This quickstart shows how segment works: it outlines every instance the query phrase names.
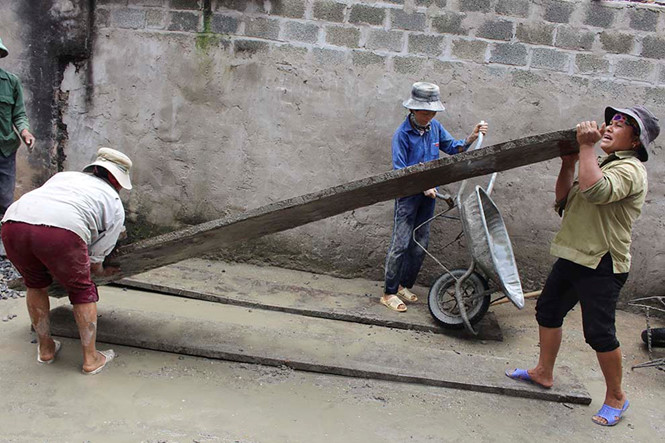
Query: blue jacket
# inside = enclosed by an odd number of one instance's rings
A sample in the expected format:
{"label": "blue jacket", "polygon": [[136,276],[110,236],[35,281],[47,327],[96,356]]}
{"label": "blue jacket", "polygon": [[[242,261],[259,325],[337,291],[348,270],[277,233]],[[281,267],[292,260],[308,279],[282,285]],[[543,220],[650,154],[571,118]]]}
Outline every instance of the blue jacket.
{"label": "blue jacket", "polygon": [[439,158],[439,150],[443,151],[450,155],[456,154],[467,149],[465,139],[458,140],[454,139],[442,125],[438,121],[433,119],[430,124],[430,129],[422,135],[417,130],[412,127],[409,121],[408,114],[405,120],[396,131],[392,140],[392,151],[393,169],[400,169],[420,163],[435,160]]}

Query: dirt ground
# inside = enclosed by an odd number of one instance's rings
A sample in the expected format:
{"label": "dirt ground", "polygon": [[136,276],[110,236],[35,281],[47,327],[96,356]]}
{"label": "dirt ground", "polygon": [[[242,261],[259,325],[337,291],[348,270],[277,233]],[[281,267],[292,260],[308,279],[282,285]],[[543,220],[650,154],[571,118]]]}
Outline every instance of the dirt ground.
{"label": "dirt ground", "polygon": [[[23,298],[0,300],[0,320],[13,314],[17,316],[0,324],[0,442],[69,441],[222,442],[485,442],[626,441],[646,442],[661,441],[665,431],[665,372],[653,368],[630,370],[630,366],[649,359],[638,336],[645,326],[644,316],[619,311],[617,327],[624,354],[624,385],[632,405],[622,422],[612,429],[594,425],[590,418],[602,404],[604,383],[593,352],[583,342],[578,308],[568,318],[559,363],[569,366],[584,383],[594,399],[589,407],[427,386],[294,371],[290,369],[238,363],[114,346],[119,356],[106,371],[94,377],[80,374],[81,357],[78,340],[63,339],[63,348],[54,365],[38,365],[35,360],[36,351]],[[511,365],[524,367],[535,360],[538,350],[533,301],[529,301],[522,312],[507,304],[493,308],[504,333],[504,342],[469,342],[460,352],[504,356]],[[431,346],[446,346],[446,336],[403,330],[404,337]],[[156,303],[164,296],[129,290],[123,295]],[[118,289],[102,287],[100,303],[110,303]],[[189,311],[206,310],[206,302],[189,301],[182,306]],[[52,308],[68,301],[52,300]],[[460,367],[458,371],[473,371],[473,367]],[[294,280],[302,277],[295,271]]]}

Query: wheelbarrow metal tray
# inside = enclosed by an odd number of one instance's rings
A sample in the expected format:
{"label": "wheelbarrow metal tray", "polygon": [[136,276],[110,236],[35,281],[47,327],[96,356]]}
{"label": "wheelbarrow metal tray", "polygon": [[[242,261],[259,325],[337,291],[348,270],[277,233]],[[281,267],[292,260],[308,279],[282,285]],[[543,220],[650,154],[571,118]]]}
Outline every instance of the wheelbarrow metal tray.
{"label": "wheelbarrow metal tray", "polygon": [[475,190],[466,198],[461,206],[461,215],[465,237],[472,257],[486,276],[500,286],[507,297],[521,310],[524,306],[524,296],[509,236],[502,217],[496,205],[482,187],[476,186]]}

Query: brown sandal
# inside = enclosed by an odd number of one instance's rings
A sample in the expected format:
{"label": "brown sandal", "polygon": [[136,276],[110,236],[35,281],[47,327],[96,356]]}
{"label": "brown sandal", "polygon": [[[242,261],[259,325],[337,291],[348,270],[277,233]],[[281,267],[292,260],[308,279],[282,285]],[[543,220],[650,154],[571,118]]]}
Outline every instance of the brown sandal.
{"label": "brown sandal", "polygon": [[391,293],[386,300],[385,296],[380,297],[380,302],[388,308],[397,312],[405,312],[407,309],[406,305],[395,295]]}

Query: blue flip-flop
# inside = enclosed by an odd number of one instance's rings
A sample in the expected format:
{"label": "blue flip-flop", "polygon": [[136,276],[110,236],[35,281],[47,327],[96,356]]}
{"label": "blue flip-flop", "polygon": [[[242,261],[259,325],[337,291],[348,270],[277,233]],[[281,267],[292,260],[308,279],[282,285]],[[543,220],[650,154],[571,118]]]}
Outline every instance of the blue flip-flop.
{"label": "blue flip-flop", "polygon": [[521,381],[525,381],[536,385],[546,389],[550,389],[550,387],[543,386],[543,385],[533,380],[529,374],[527,369],[516,368],[512,371],[506,369],[505,375],[510,378],[514,380]]}
{"label": "blue flip-flop", "polygon": [[[613,426],[617,424],[621,419],[624,412],[628,409],[629,405],[629,401],[626,399],[625,403],[621,409],[613,408],[604,403],[599,412],[592,417],[592,421],[596,424],[603,426]],[[593,419],[597,416],[605,419],[607,423],[602,423]]]}

